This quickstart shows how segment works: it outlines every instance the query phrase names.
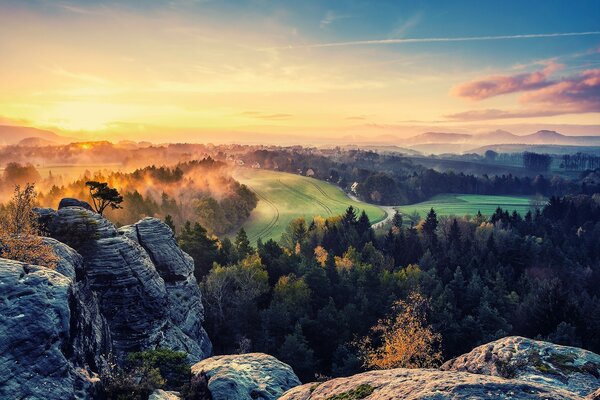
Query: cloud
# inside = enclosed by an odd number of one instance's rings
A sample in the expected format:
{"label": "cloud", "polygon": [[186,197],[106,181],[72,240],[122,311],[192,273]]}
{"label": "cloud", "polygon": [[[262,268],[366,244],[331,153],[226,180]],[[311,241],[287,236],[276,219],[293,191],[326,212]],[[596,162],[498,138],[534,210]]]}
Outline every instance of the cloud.
{"label": "cloud", "polygon": [[559,108],[575,110],[579,110],[579,112],[600,112],[600,69],[593,69],[584,71],[577,75],[555,82],[539,90],[526,93],[521,96],[520,101],[528,104],[533,103],[545,106],[550,106],[554,108]]}
{"label": "cloud", "polygon": [[[492,36],[449,37],[419,38],[384,39],[364,40],[340,42],[319,43],[295,46],[291,45],[277,48],[280,49],[309,48],[335,47],[369,45],[386,45],[393,44],[416,43],[456,42],[486,41],[505,40],[531,39],[542,38],[568,37],[573,36],[585,36],[600,35],[600,31],[587,31],[585,32],[547,33],[535,34],[504,35]],[[322,23],[328,19],[325,18]],[[325,24],[331,23],[331,20]]]}
{"label": "cloud", "polygon": [[569,114],[596,113],[600,112],[600,69],[587,70],[574,75],[555,80],[548,79],[548,75],[558,67],[554,64],[549,64],[544,70],[528,74],[521,74],[504,77],[492,77],[488,79],[460,85],[453,90],[457,95],[476,100],[480,100],[507,93],[523,92],[519,98],[519,103],[525,107],[521,110],[501,110],[495,109],[473,110],[445,116],[452,120],[479,120],[517,118],[525,118]]}
{"label": "cloud", "polygon": [[529,73],[523,73],[507,76],[492,76],[484,79],[463,83],[455,87],[450,91],[453,95],[474,100],[480,100],[504,94],[539,89],[552,84],[548,79],[551,74],[563,66],[550,61],[543,70]]}
{"label": "cloud", "polygon": [[358,116],[349,116],[344,119],[348,120],[366,120],[367,118],[366,116],[362,115]]}
{"label": "cloud", "polygon": [[404,36],[404,34],[412,28],[420,23],[422,17],[422,13],[417,13],[412,16],[396,26],[392,31],[389,36],[392,38],[400,38]]}
{"label": "cloud", "polygon": [[331,11],[327,11],[326,15],[324,17],[320,22],[320,28],[323,29],[325,28],[332,23],[338,20],[345,19],[351,17],[348,15],[340,14],[334,13],[336,12],[329,10]]}
{"label": "cloud", "polygon": [[290,118],[294,115],[290,114],[280,113],[264,113],[256,111],[246,111],[239,114],[248,117],[256,118],[266,120],[285,120]]}
{"label": "cloud", "polygon": [[548,116],[563,114],[563,112],[557,111],[541,111],[543,110],[535,111],[536,110],[528,111],[509,110],[489,109],[482,110],[471,110],[444,116],[450,120],[461,121],[475,121],[499,119],[522,118],[526,118]]}

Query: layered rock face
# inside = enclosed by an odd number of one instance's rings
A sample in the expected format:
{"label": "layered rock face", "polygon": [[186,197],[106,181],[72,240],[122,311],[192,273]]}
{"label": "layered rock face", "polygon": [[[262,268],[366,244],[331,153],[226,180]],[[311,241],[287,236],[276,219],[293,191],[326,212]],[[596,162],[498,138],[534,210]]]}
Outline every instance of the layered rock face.
{"label": "layered rock face", "polygon": [[91,398],[97,393],[99,385],[98,375],[109,355],[124,357],[126,353],[163,347],[188,352],[191,363],[206,358],[212,351],[211,344],[202,326],[204,315],[199,288],[193,274],[193,260],[178,248],[171,229],[157,219],[148,218],[134,225],[117,230],[108,220],[85,208],[63,204],[59,210],[37,209],[40,219],[50,236],[43,241],[53,249],[60,259],[55,270],[0,258],[0,398],[54,399]]}
{"label": "layered rock face", "polygon": [[[96,299],[85,282],[78,283],[74,282],[74,270],[80,267],[75,256],[75,265],[63,265],[64,269],[73,273],[64,274],[44,267],[34,266],[10,260],[0,259],[0,314],[2,318],[0,325],[0,398],[34,398],[55,399],[86,398],[93,396],[98,381],[93,372],[98,370],[100,356],[111,351],[107,325],[99,313]],[[65,252],[73,251],[62,244],[54,243]]]}
{"label": "layered rock face", "polygon": [[292,389],[279,398],[285,400],[365,399],[374,400],[401,400],[434,399],[439,400],[484,399],[561,400],[583,400],[581,396],[556,387],[530,382],[508,380],[496,377],[472,374],[464,372],[445,371],[418,369],[396,369],[366,372],[346,378],[340,378],[321,383],[306,384]]}
{"label": "layered rock face", "polygon": [[515,336],[501,339],[478,347],[470,352],[445,363],[440,369],[451,371],[464,371],[473,373],[547,384],[565,389],[583,395],[587,394],[600,387],[600,355],[578,348],[557,345]]}
{"label": "layered rock face", "polygon": [[290,366],[269,355],[261,353],[218,356],[206,359],[192,366],[192,374],[206,373],[208,377],[208,387],[214,400],[253,400],[257,399],[266,400],[277,400],[286,390],[301,384]]}
{"label": "layered rock face", "polygon": [[166,293],[168,315],[170,322],[168,328],[171,332],[164,337],[164,347],[181,349],[187,352],[196,361],[206,357],[212,352],[212,346],[207,334],[202,325],[204,318],[204,311],[201,299],[201,293],[194,275],[194,266],[193,259],[178,247],[173,233],[167,225],[155,218],[146,218],[135,224],[118,229],[120,233],[141,245],[149,256],[158,273],[164,282]]}
{"label": "layered rock face", "polygon": [[97,214],[81,207],[64,207],[56,211],[41,211],[45,226],[52,237],[73,247],[83,258],[83,278],[89,281],[89,287],[97,295],[101,313],[108,322],[114,353],[118,358],[129,352],[164,347],[187,352],[191,361],[198,361],[210,355],[211,345],[201,324],[204,318],[199,288],[193,274],[193,260],[179,249],[169,228],[157,219],[148,218],[137,224],[117,230],[109,221]]}

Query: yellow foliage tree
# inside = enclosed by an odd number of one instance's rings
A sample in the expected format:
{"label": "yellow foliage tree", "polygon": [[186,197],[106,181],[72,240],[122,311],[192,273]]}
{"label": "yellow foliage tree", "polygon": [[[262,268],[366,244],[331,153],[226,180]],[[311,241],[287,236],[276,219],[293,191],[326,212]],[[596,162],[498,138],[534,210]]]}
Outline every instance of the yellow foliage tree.
{"label": "yellow foliage tree", "polygon": [[394,303],[394,312],[392,316],[379,320],[377,324],[370,329],[372,334],[358,341],[357,345],[365,367],[377,369],[404,368],[426,368],[438,366],[443,361],[440,349],[441,335],[434,332],[430,326],[426,324],[426,311],[429,305],[427,299],[417,292],[412,292],[406,301],[401,300]]}
{"label": "yellow foliage tree", "polygon": [[42,237],[40,237],[41,232],[40,227],[33,209],[35,203],[36,195],[33,184],[27,184],[22,190],[19,185],[15,186],[13,196],[0,215],[0,257],[48,267],[54,269],[56,266],[58,258],[51,246],[45,243]]}

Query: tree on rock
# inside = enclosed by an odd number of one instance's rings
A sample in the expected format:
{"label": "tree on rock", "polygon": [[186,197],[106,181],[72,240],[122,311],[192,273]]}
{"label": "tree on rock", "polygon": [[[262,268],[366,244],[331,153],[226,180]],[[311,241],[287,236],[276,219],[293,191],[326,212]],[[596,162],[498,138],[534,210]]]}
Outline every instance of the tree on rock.
{"label": "tree on rock", "polygon": [[123,207],[120,205],[123,201],[123,196],[119,194],[118,189],[109,187],[107,182],[87,181],[85,186],[89,187],[90,193],[93,203],[93,207],[98,214],[103,215],[104,210],[108,207],[115,209],[119,209]]}
{"label": "tree on rock", "polygon": [[41,232],[36,213],[32,210],[35,204],[36,194],[33,184],[28,184],[22,189],[18,184],[15,188],[13,196],[7,205],[0,214],[0,257],[19,261],[27,263],[45,266],[51,268],[55,268],[58,258],[50,245],[46,244],[41,236]]}

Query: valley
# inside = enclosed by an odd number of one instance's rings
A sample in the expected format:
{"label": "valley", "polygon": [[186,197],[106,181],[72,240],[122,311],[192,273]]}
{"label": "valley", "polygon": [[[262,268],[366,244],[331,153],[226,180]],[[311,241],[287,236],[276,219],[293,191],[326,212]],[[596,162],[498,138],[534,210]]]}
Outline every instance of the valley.
{"label": "valley", "polygon": [[237,169],[233,175],[236,180],[247,186],[256,193],[259,199],[257,207],[253,210],[249,218],[243,225],[251,242],[255,243],[260,239],[264,241],[271,239],[278,241],[285,229],[293,219],[303,217],[308,221],[317,216],[328,217],[342,214],[349,206],[353,206],[359,213],[364,209],[372,223],[376,223],[386,218],[386,212],[380,207],[351,199],[339,188],[326,182],[303,176],[288,173],[265,170],[251,169]]}

